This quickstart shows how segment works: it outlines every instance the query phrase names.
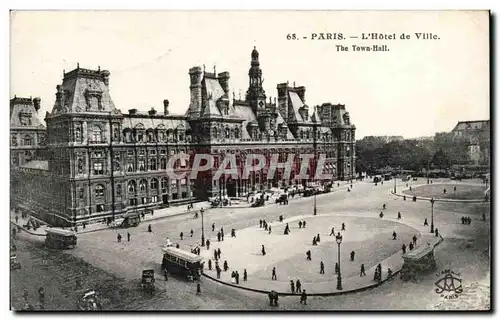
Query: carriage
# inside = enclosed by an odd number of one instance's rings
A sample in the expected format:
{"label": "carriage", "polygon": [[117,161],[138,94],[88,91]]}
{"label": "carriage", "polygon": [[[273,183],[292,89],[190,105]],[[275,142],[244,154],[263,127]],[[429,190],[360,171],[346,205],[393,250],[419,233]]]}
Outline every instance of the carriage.
{"label": "carriage", "polygon": [[47,247],[59,249],[73,248],[77,245],[77,240],[76,233],[72,231],[56,228],[46,228],[46,236],[45,243]]}
{"label": "carriage", "polygon": [[169,273],[173,274],[177,274],[183,276],[188,280],[192,281],[196,280],[200,280],[203,268],[202,257],[198,255],[177,248],[166,246],[162,248],[163,253],[162,270],[168,270]]}

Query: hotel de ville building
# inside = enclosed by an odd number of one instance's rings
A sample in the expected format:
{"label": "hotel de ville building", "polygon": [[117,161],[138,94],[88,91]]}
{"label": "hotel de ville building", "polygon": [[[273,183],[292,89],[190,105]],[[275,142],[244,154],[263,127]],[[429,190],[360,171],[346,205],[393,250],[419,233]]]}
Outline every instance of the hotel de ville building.
{"label": "hotel de ville building", "polygon": [[[102,221],[106,218],[122,216],[128,212],[141,212],[172,205],[177,205],[220,196],[245,197],[249,192],[275,187],[312,182],[295,179],[299,169],[300,154],[323,154],[327,156],[323,172],[333,174],[333,180],[347,180],[355,177],[355,128],[344,105],[327,103],[313,107],[306,104],[306,87],[277,83],[277,98],[268,98],[262,86],[263,71],[260,66],[258,50],[254,49],[251,53],[248,88],[244,100],[230,92],[230,72],[210,73],[199,67],[189,68],[190,103],[184,115],[169,114],[169,100],[163,100],[163,110],[152,109],[145,113],[132,109],[125,114],[114,104],[109,88],[110,72],[106,70],[91,70],[78,67],[64,74],[61,84],[56,86],[55,101],[51,112],[45,115],[46,128],[38,115],[41,102],[39,98],[13,98],[10,104],[11,140],[11,207],[27,212],[53,225],[65,226]],[[227,154],[234,154],[240,167],[246,154],[263,154],[268,160],[277,153],[279,162],[286,162],[289,154],[296,155],[290,176],[284,176],[282,169],[277,169],[273,177],[267,175],[266,169],[251,173],[248,179],[214,178],[215,169],[196,178],[170,179],[166,171],[169,160],[174,154],[189,154],[192,161],[177,161],[173,170],[177,173],[189,171],[195,153],[207,153],[213,155],[216,168]]]}

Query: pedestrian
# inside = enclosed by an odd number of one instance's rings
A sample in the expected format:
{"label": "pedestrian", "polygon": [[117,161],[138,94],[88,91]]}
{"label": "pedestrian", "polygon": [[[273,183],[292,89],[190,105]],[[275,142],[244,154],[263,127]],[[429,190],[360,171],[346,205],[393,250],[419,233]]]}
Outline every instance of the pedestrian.
{"label": "pedestrian", "polygon": [[130,242],[131,235],[129,235],[131,234],[127,232],[127,241]]}
{"label": "pedestrian", "polygon": [[221,232],[221,241],[224,241],[224,234],[225,233]]}
{"label": "pedestrian", "polygon": [[293,280],[290,280],[290,289],[292,293],[295,293],[295,285]]}
{"label": "pedestrian", "polygon": [[39,301],[41,305],[44,305],[45,299],[45,292],[44,287],[40,287],[38,290],[39,297]]}
{"label": "pedestrian", "polygon": [[228,265],[227,260],[224,260],[223,266],[225,273],[228,269]]}
{"label": "pedestrian", "polygon": [[343,223],[342,222],[341,231],[345,231],[345,223]]}
{"label": "pedestrian", "polygon": [[276,269],[277,268],[273,267],[272,272],[272,280],[277,280]]}
{"label": "pedestrian", "polygon": [[425,218],[424,222],[424,226],[428,226],[427,218]]}
{"label": "pedestrian", "polygon": [[221,235],[220,230],[217,234],[218,243],[219,242],[221,241]]}
{"label": "pedestrian", "polygon": [[438,237],[439,236],[438,229],[437,227],[435,230],[435,236]]}
{"label": "pedestrian", "polygon": [[206,243],[206,247],[208,251],[210,248],[210,242],[207,238]]}
{"label": "pedestrian", "polygon": [[194,232],[192,228],[190,231],[190,236],[193,237],[193,234]]}
{"label": "pedestrian", "polygon": [[443,194],[446,194],[447,191],[445,187],[443,190]]}
{"label": "pedestrian", "polygon": [[265,248],[263,244],[262,247],[261,251],[263,256],[267,255],[266,254]]}
{"label": "pedestrian", "polygon": [[197,255],[200,255],[201,251],[201,248],[199,247],[197,247]]}
{"label": "pedestrian", "polygon": [[214,232],[215,228],[215,223],[213,223],[212,226],[212,232]]}
{"label": "pedestrian", "polygon": [[200,295],[201,293],[201,284],[199,283],[197,283],[197,295]]}
{"label": "pedestrian", "polygon": [[366,276],[365,269],[365,268],[364,264],[361,264],[360,273],[360,277],[365,276]]}
{"label": "pedestrian", "polygon": [[306,226],[306,221],[304,220],[302,224],[304,229]]}
{"label": "pedestrian", "polygon": [[217,265],[216,268],[217,275],[217,279],[220,279],[221,271],[220,267]]}
{"label": "pedestrian", "polygon": [[320,237],[319,232],[316,237],[316,242],[319,243],[320,241]]}
{"label": "pedestrian", "polygon": [[212,270],[212,261],[210,258],[208,261],[208,269],[211,270]]}
{"label": "pedestrian", "polygon": [[146,219],[145,218],[145,214],[143,211],[141,214],[142,220]]}
{"label": "pedestrian", "polygon": [[311,252],[309,249],[306,253],[306,259],[310,261],[311,261]]}
{"label": "pedestrian", "polygon": [[122,238],[121,234],[118,233],[117,237],[118,243],[120,243]]}
{"label": "pedestrian", "polygon": [[235,229],[233,228],[231,231],[231,237],[236,237],[235,233]]}
{"label": "pedestrian", "polygon": [[456,191],[456,186],[454,186],[454,191]]}
{"label": "pedestrian", "polygon": [[354,261],[355,256],[355,252],[353,250],[350,254],[351,261]]}
{"label": "pedestrian", "polygon": [[404,194],[403,199],[405,202],[406,200],[406,196]]}
{"label": "pedestrian", "polygon": [[262,228],[263,222],[261,218],[259,221],[259,227]]}
{"label": "pedestrian", "polygon": [[397,219],[401,219],[401,214],[398,210],[398,214]]}
{"label": "pedestrian", "polygon": [[217,260],[218,258],[218,253],[216,249],[214,249],[214,259]]}
{"label": "pedestrian", "polygon": [[298,226],[299,224],[299,229],[303,228],[302,227],[302,221],[299,221]]}
{"label": "pedestrian", "polygon": [[412,242],[409,244],[409,247],[410,251],[413,250],[414,246]]}
{"label": "pedestrian", "polygon": [[152,230],[150,223],[148,226],[148,232],[150,232],[151,234]]}
{"label": "pedestrian", "polygon": [[465,224],[465,217],[463,216],[462,215],[461,220],[462,224]]}
{"label": "pedestrian", "polygon": [[467,219],[468,223],[469,226],[471,223],[471,219],[469,216]]}
{"label": "pedestrian", "polygon": [[320,274],[325,274],[324,268],[324,264],[322,260],[320,263]]}
{"label": "pedestrian", "polygon": [[248,270],[244,269],[243,277],[243,281],[247,281],[247,271]]}
{"label": "pedestrian", "polygon": [[17,224],[19,219],[18,214],[17,216],[16,214],[15,219],[16,224]]}
{"label": "pedestrian", "polygon": [[301,283],[299,279],[297,279],[295,287],[296,289],[296,293],[300,293],[301,291]]}
{"label": "pedestrian", "polygon": [[165,281],[168,281],[168,273],[166,267],[164,270],[164,275]]}
{"label": "pedestrian", "polygon": [[386,208],[386,204],[384,202],[383,206],[383,210],[387,209]]}
{"label": "pedestrian", "polygon": [[413,240],[413,244],[416,245],[417,241],[417,238],[415,234],[412,239]]}
{"label": "pedestrian", "polygon": [[219,248],[218,247],[217,252],[218,257],[220,260],[221,254],[221,249]]}
{"label": "pedestrian", "polygon": [[300,302],[302,304],[307,305],[307,297],[306,290],[303,290],[301,295]]}
{"label": "pedestrian", "polygon": [[330,236],[335,236],[334,227],[332,227],[331,230]]}
{"label": "pedestrian", "polygon": [[384,215],[382,210],[379,215],[380,218],[383,218]]}
{"label": "pedestrian", "polygon": [[236,284],[239,284],[239,273],[237,270],[235,273]]}
{"label": "pedestrian", "polygon": [[268,234],[271,234],[272,230],[271,232],[271,226],[269,226],[268,229]]}
{"label": "pedestrian", "polygon": [[221,234],[222,239],[224,236],[224,230],[222,226],[220,230]]}
{"label": "pedestrian", "polygon": [[396,240],[397,236],[396,232],[394,230],[392,236],[393,236],[393,240]]}
{"label": "pedestrian", "polygon": [[312,244],[314,246],[318,245],[317,244],[316,237],[313,237]]}
{"label": "pedestrian", "polygon": [[179,249],[180,247],[180,246],[177,242],[176,244],[176,248]]}
{"label": "pedestrian", "polygon": [[180,235],[180,239],[183,240],[183,232],[181,232]]}

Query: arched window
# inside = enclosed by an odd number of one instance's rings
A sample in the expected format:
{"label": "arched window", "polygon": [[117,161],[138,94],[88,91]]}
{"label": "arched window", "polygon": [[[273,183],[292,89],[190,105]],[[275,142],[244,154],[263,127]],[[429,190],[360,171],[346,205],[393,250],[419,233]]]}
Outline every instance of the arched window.
{"label": "arched window", "polygon": [[127,128],[128,129],[123,130],[124,141],[128,143],[131,143],[132,141],[132,134],[131,130]]}
{"label": "arched window", "polygon": [[82,133],[81,131],[81,127],[77,126],[79,127],[76,127],[75,132],[75,138],[74,136],[75,142],[81,142]]}
{"label": "arched window", "polygon": [[147,181],[144,179],[142,179],[141,181],[140,179],[139,186],[140,191],[145,191],[147,188]]}
{"label": "arched window", "polygon": [[127,186],[129,194],[130,193],[132,193],[136,191],[136,182],[133,180],[132,180],[128,182],[128,186]]}
{"label": "arched window", "polygon": [[162,178],[161,183],[161,189],[165,190],[162,192],[166,192],[166,187],[167,189],[168,182],[167,178]]}
{"label": "arched window", "polygon": [[153,178],[150,183],[150,187],[152,190],[156,190],[158,186],[158,180],[155,178]]}
{"label": "arched window", "polygon": [[228,139],[230,138],[230,129],[226,127],[225,130],[225,138]]}
{"label": "arched window", "polygon": [[102,132],[101,128],[97,125],[96,125],[92,128],[91,133],[91,141],[96,142],[101,142],[102,140]]}
{"label": "arched window", "polygon": [[299,137],[302,141],[304,138],[304,133],[301,129],[299,133]]}
{"label": "arched window", "polygon": [[162,170],[166,170],[167,166],[167,162],[166,158],[161,158],[160,161],[160,169]]}
{"label": "arched window", "polygon": [[83,173],[84,167],[84,163],[82,158],[78,158],[78,172],[79,174]]}
{"label": "arched window", "polygon": [[103,185],[101,184],[100,184],[95,187],[95,193],[96,197],[103,197],[104,195],[104,191],[105,189]]}
{"label": "arched window", "polygon": [[84,197],[84,190],[81,186],[78,190],[79,199],[83,199]]}
{"label": "arched window", "polygon": [[218,136],[218,130],[215,126],[213,129],[212,127],[212,134],[213,138],[217,138]]}
{"label": "arched window", "polygon": [[31,146],[32,144],[32,140],[31,136],[27,135],[26,135],[23,140],[23,145],[27,146]]}
{"label": "arched window", "polygon": [[154,133],[152,129],[148,129],[147,132],[147,140],[149,143],[154,142]]}
{"label": "arched window", "polygon": [[239,139],[240,137],[239,130],[240,129],[236,128],[234,130],[234,135],[235,139]]}

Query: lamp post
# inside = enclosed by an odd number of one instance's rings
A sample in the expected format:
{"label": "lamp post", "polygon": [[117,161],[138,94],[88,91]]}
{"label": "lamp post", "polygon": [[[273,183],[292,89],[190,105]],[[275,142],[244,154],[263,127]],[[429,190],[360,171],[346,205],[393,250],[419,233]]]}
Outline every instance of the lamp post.
{"label": "lamp post", "polygon": [[[313,137],[314,157],[314,166],[315,164],[314,173],[316,177],[317,163],[317,145],[316,140],[317,128],[316,124],[313,124]],[[317,215],[317,210],[316,195],[316,191],[318,191],[314,189],[313,192],[313,215]]]}
{"label": "lamp post", "polygon": [[201,237],[201,246],[204,247],[205,245],[204,227],[204,210],[202,210],[204,209],[200,210],[201,216],[202,232]]}
{"label": "lamp post", "polygon": [[396,194],[396,175],[394,175],[394,194]]}
{"label": "lamp post", "polygon": [[431,228],[430,232],[433,233],[434,233],[434,225],[433,214],[433,210],[434,202],[435,202],[434,198],[431,198],[430,203],[431,201]]}
{"label": "lamp post", "polygon": [[336,242],[338,245],[338,265],[337,282],[337,290],[342,290],[342,281],[340,263],[340,246],[342,242],[343,238],[339,231],[336,237]]}

